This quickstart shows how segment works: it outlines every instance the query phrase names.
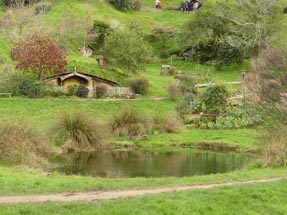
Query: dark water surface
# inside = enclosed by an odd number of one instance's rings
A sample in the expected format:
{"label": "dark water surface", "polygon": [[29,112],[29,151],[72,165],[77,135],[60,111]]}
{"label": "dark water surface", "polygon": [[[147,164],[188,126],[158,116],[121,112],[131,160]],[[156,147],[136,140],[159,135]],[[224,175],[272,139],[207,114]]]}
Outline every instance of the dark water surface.
{"label": "dark water surface", "polygon": [[82,153],[74,154],[69,156],[70,161],[58,169],[58,171],[66,174],[81,175],[88,175],[98,177],[107,177],[111,178],[120,177],[160,177],[173,176],[180,177],[198,175],[204,175],[208,174],[228,172],[239,168],[252,159],[249,156],[240,154],[226,152],[224,153],[217,153],[204,151],[190,150],[168,151],[143,151],[134,150],[130,151],[101,151],[90,153]]}

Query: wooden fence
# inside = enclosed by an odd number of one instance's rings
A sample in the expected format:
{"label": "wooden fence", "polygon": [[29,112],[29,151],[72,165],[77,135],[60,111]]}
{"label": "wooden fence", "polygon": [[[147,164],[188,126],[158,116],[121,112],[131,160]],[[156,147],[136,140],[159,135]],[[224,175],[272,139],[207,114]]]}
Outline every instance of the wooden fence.
{"label": "wooden fence", "polygon": [[132,92],[130,88],[128,87],[111,87],[113,88],[109,88],[106,94],[108,96],[121,96],[125,95],[132,94]]}

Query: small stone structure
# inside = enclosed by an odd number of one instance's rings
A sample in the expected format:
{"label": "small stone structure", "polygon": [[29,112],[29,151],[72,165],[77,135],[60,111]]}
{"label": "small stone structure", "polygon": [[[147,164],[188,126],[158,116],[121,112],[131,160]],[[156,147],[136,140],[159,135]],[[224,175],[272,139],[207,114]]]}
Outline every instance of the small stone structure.
{"label": "small stone structure", "polygon": [[170,75],[170,70],[171,66],[169,65],[161,65],[161,70],[160,75]]}

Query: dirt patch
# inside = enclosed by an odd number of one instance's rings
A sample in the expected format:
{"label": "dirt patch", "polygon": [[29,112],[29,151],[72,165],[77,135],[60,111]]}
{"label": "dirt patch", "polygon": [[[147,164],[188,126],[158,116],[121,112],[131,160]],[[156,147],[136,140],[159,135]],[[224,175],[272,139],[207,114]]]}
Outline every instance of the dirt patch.
{"label": "dirt patch", "polygon": [[11,203],[31,203],[48,202],[46,201],[53,202],[64,202],[83,201],[88,202],[102,200],[109,200],[122,198],[143,196],[144,195],[157,194],[167,192],[174,192],[190,190],[201,189],[208,189],[227,186],[231,186],[248,184],[259,183],[273,182],[281,180],[287,177],[277,177],[275,178],[261,179],[245,181],[235,181],[217,184],[200,185],[184,186],[166,187],[153,189],[143,190],[137,190],[115,191],[102,191],[80,192],[73,192],[57,194],[41,195],[16,196],[4,196],[0,197],[0,203],[4,204]]}

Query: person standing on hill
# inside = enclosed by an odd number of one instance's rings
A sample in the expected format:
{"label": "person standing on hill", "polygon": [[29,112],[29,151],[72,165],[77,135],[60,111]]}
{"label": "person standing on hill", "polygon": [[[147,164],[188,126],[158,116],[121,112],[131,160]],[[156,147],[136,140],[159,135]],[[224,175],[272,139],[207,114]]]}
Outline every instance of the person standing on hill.
{"label": "person standing on hill", "polygon": [[161,8],[162,10],[162,4],[160,0],[158,4],[160,10]]}
{"label": "person standing on hill", "polygon": [[156,7],[157,9],[161,9],[162,7],[162,5],[160,0],[156,0]]}
{"label": "person standing on hill", "polygon": [[193,10],[198,10],[199,8],[199,2],[197,1],[196,0],[193,6]]}

